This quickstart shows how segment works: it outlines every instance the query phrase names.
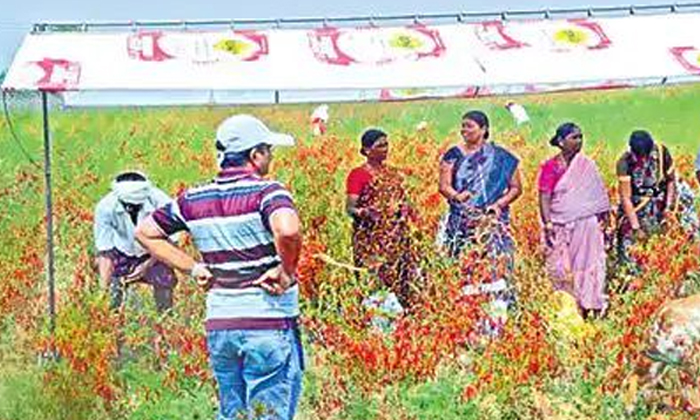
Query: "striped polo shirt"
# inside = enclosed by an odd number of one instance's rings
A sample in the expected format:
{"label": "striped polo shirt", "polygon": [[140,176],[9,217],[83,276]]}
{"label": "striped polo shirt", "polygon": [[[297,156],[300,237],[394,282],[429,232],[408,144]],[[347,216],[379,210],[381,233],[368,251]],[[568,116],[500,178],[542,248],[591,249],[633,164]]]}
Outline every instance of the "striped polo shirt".
{"label": "striped polo shirt", "polygon": [[211,183],[188,190],[171,203],[153,212],[153,220],[167,236],[185,230],[189,232],[204,261],[216,278],[207,296],[206,330],[236,329],[283,329],[291,327],[299,314],[297,285],[293,286],[280,296],[273,296],[251,283],[265,272],[282,262],[277,254],[269,222],[272,214],[277,210],[285,208],[296,211],[291,194],[278,182],[264,179],[250,170],[238,168],[228,168],[221,171]]}

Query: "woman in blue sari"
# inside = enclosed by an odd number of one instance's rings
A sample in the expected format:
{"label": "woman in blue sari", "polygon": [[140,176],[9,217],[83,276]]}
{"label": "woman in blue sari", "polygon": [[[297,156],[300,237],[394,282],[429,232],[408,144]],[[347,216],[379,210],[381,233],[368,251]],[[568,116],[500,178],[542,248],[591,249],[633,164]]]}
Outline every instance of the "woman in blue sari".
{"label": "woman in blue sari", "polygon": [[[502,296],[509,288],[507,281],[513,269],[514,242],[509,229],[510,218],[509,205],[521,195],[522,189],[517,157],[505,149],[489,141],[489,119],[482,111],[469,111],[462,117],[461,132],[463,142],[449,149],[441,159],[440,168],[439,191],[449,202],[449,214],[444,235],[444,245],[452,258],[459,258],[467,248],[471,251],[467,262],[471,267],[476,259],[488,264],[490,278],[483,279],[468,278],[464,293],[471,294],[481,291]],[[465,273],[472,278],[473,270],[468,268]]]}

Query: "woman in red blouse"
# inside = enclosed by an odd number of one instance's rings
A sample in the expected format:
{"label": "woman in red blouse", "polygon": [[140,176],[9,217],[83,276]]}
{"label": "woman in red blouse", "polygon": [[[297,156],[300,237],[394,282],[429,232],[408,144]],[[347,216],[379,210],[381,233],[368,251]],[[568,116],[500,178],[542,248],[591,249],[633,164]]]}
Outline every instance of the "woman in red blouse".
{"label": "woman in red blouse", "polygon": [[402,185],[402,177],[398,170],[385,164],[389,149],[388,136],[383,131],[376,129],[369,129],[362,135],[360,152],[366,159],[364,164],[352,170],[347,177],[346,188],[346,210],[353,219],[353,251],[355,264],[368,270],[377,275],[380,280],[395,293],[404,307],[409,305],[413,295],[412,284],[417,272],[417,261],[411,249],[411,240],[409,234],[407,201],[405,191]]}

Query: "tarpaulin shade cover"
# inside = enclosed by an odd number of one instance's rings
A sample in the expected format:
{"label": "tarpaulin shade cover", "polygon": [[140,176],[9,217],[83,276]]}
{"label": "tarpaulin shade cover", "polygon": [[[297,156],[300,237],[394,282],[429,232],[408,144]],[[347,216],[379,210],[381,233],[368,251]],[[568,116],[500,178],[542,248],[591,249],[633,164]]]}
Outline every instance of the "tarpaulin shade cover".
{"label": "tarpaulin shade cover", "polygon": [[684,82],[700,79],[700,13],[679,13],[658,15],[575,19],[498,20],[428,26],[421,24],[392,27],[324,27],[309,29],[227,30],[212,31],[186,30],[143,30],[124,32],[52,32],[27,34],[2,87],[11,90],[44,90],[64,93],[64,100],[70,105],[248,103],[366,100],[390,100],[423,97],[470,96],[535,92],[582,88],[604,88],[646,84]]}

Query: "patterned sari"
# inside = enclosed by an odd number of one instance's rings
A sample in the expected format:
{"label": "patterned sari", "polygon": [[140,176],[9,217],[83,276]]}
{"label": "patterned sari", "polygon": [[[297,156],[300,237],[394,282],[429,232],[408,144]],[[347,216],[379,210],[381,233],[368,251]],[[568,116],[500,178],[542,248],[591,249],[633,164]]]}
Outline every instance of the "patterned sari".
{"label": "patterned sari", "polygon": [[454,148],[447,153],[455,156],[453,171],[452,187],[457,191],[469,191],[474,195],[464,203],[449,201],[449,213],[445,234],[445,243],[452,258],[457,258],[467,246],[482,244],[486,255],[491,259],[505,258],[511,261],[514,250],[514,243],[509,230],[510,213],[508,208],[503,210],[498,221],[486,214],[486,209],[497,201],[506,191],[519,162],[517,158],[505,149],[488,142],[477,151],[464,155],[459,148]]}
{"label": "patterned sari", "polygon": [[370,208],[374,216],[370,218],[353,218],[353,252],[356,266],[367,268],[374,272],[385,286],[395,293],[404,307],[408,307],[412,301],[418,270],[417,258],[413,249],[408,216],[409,209],[406,194],[402,184],[402,177],[396,169],[387,168],[373,175],[372,180],[362,191],[358,199],[357,208]]}
{"label": "patterned sari", "polygon": [[488,142],[478,150],[464,155],[457,146],[447,152],[442,161],[453,164],[452,187],[458,192],[467,191],[472,193],[471,198],[465,202],[449,201],[449,212],[445,228],[443,245],[451,257],[462,261],[462,271],[465,278],[465,285],[462,290],[465,296],[481,295],[489,297],[489,304],[486,308],[487,317],[482,321],[481,330],[488,335],[498,335],[507,318],[506,310],[515,304],[516,296],[509,282],[514,266],[514,255],[515,245],[509,229],[510,214],[508,208],[503,209],[498,219],[486,213],[486,209],[500,199],[507,190],[519,162],[517,158],[505,149]]}
{"label": "patterned sari", "polygon": [[[666,205],[666,191],[669,169],[664,165],[663,146],[655,145],[649,156],[645,158],[640,158],[630,152],[625,153],[618,164],[618,176],[630,176],[632,194],[631,199],[642,230],[648,234],[657,232],[661,229]],[[634,234],[631,224],[620,205],[618,212],[617,243],[618,258],[621,263],[635,264],[629,254],[629,248],[634,242]],[[622,171],[621,166],[627,170]]]}

